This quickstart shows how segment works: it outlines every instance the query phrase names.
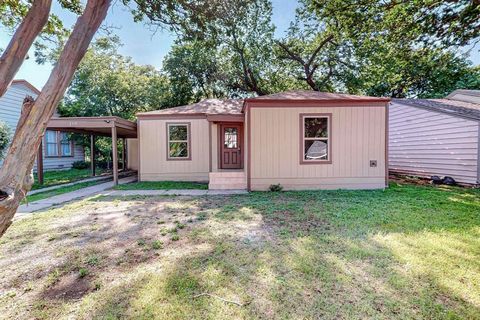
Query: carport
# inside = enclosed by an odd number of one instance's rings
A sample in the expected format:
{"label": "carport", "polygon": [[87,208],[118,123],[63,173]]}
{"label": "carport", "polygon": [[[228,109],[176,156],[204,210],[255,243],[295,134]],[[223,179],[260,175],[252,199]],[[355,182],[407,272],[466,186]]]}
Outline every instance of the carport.
{"label": "carport", "polygon": [[[122,159],[123,170],[127,168],[126,141],[127,138],[137,138],[137,123],[114,116],[105,116],[103,117],[76,117],[52,118],[47,125],[47,130],[51,130],[58,131],[76,133],[90,135],[91,159],[91,170],[92,176],[95,176],[95,138],[98,136],[112,137],[112,143],[113,179],[115,185],[118,185],[118,176],[119,172],[118,165],[118,154],[117,145],[118,139],[122,139],[123,146]],[[39,183],[43,185],[43,155],[42,151],[43,147],[41,143],[37,158],[37,171]]]}

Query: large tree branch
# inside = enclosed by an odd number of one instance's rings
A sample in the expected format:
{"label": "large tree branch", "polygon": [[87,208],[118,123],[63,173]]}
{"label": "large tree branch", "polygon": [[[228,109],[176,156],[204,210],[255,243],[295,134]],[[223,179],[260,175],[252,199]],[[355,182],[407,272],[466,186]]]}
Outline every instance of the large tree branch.
{"label": "large tree branch", "polygon": [[30,48],[36,38],[41,32],[46,23],[47,23],[51,6],[51,0],[35,0],[24,19],[15,32],[10,42],[0,58],[0,98],[5,93],[12,80],[25,59]]}
{"label": "large tree branch", "polygon": [[330,42],[334,37],[333,35],[328,35],[324,40],[323,39],[314,51],[311,56],[307,63],[308,65],[312,65],[316,58],[319,52],[324,48],[326,44]]}
{"label": "large tree branch", "polygon": [[[320,89],[318,84],[314,81],[314,72],[318,69],[319,65],[315,63],[315,61],[318,55],[323,48],[334,39],[334,35],[330,35],[323,39],[318,45],[310,56],[308,60],[306,61],[298,54],[294,52],[284,43],[277,41],[277,43],[287,55],[286,58],[297,62],[302,66],[305,77],[303,78],[312,89],[316,91]],[[331,77],[330,72],[328,77]]]}
{"label": "large tree branch", "polygon": [[281,57],[288,59],[299,62],[300,64],[305,65],[305,61],[299,56],[301,55],[296,54],[291,50],[290,50],[286,44],[279,41],[277,41],[277,44],[284,50],[287,55],[288,56]]}
{"label": "large tree branch", "polygon": [[31,171],[35,157],[49,120],[72,79],[76,68],[86,52],[91,41],[107,13],[111,0],[89,0],[83,13],[78,19],[70,36],[47,82],[31,108],[29,103],[24,104],[22,118],[18,126],[0,172],[0,236],[4,234],[9,226],[21,200],[30,189],[33,182],[31,178]]}

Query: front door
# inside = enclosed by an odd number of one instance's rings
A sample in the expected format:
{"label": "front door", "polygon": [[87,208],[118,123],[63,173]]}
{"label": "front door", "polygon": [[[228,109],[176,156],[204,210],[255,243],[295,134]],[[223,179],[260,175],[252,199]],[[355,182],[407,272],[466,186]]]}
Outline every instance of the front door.
{"label": "front door", "polygon": [[239,169],[243,168],[243,156],[242,151],[243,143],[242,145],[243,133],[243,124],[220,124],[220,165],[221,169]]}

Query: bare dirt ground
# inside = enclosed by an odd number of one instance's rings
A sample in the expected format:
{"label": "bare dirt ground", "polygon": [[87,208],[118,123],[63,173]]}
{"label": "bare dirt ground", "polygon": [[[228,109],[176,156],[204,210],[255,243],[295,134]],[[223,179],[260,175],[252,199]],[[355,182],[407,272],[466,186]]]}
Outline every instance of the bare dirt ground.
{"label": "bare dirt ground", "polygon": [[226,197],[136,197],[120,198],[98,197],[75,202],[16,221],[0,241],[0,319],[321,319],[480,319],[480,193],[476,190],[403,184],[393,185],[388,190],[260,193]]}

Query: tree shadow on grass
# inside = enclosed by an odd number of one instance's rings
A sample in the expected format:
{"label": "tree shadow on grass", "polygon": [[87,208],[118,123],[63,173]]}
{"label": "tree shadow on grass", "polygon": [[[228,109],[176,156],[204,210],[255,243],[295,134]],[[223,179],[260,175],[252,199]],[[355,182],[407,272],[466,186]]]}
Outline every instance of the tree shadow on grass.
{"label": "tree shadow on grass", "polygon": [[[457,235],[469,230],[464,226],[458,229],[445,230],[436,226],[431,230],[413,231],[411,223],[402,219],[389,223],[401,223],[394,228],[408,232],[385,232],[392,227],[379,222],[367,214],[364,219],[373,219],[365,225],[356,225],[325,210],[330,203],[320,201],[321,207],[315,205],[319,196],[329,197],[322,193],[303,194],[288,193],[279,195],[257,194],[252,197],[233,197],[225,206],[220,199],[211,201],[206,224],[198,228],[212,228],[211,232],[198,233],[190,240],[194,243],[206,242],[212,245],[211,249],[182,257],[167,266],[163,273],[151,273],[144,278],[142,286],[129,293],[131,300],[123,312],[134,318],[224,319],[239,318],[249,319],[254,318],[386,318],[476,318],[480,311],[477,303],[467,284],[462,285],[453,272],[446,273],[443,268],[434,273],[428,272],[427,266],[452,263],[469,265],[472,257],[464,258],[448,245],[428,246],[430,235],[446,231],[466,251],[476,255],[475,242],[469,243]],[[192,298],[203,291],[247,305],[240,307],[210,297]],[[392,247],[392,243],[403,244],[416,260],[402,259],[404,253]],[[438,256],[426,258],[426,252],[436,251]],[[398,235],[396,242],[384,237],[389,235]],[[95,310],[95,315],[101,317],[105,308]],[[261,230],[265,233],[252,239],[251,235]],[[113,303],[106,299],[104,306],[108,310]],[[358,221],[362,212],[350,217]],[[350,202],[362,202],[361,197]],[[349,217],[348,208],[343,212]],[[442,282],[442,275],[449,279]],[[241,228],[246,222],[249,228]],[[413,240],[404,237],[417,236]],[[350,226],[361,229],[349,230]],[[478,273],[478,264],[473,271]],[[224,231],[217,234],[219,228]],[[300,206],[298,200],[305,204]]]}
{"label": "tree shadow on grass", "polygon": [[[89,318],[229,319],[236,318],[445,318],[449,317],[476,318],[480,311],[477,296],[479,275],[478,192],[460,189],[417,188],[402,186],[383,191],[338,191],[316,192],[256,193],[245,196],[219,197],[159,197],[99,198],[86,202],[83,214],[48,216],[29,242],[1,250],[9,254],[26,249],[26,254],[10,259],[6,266],[34,263],[19,273],[24,276],[9,282],[12,287],[20,286],[39,259],[47,267],[39,277],[40,291],[32,290],[32,301],[50,301],[53,314],[66,297],[61,295],[77,285],[76,280],[88,283],[88,289],[80,297],[73,296],[69,303],[80,307],[78,317]],[[246,304],[242,307],[205,296],[193,298],[203,291]],[[44,286],[55,267],[61,270],[55,284]],[[171,229],[179,223],[185,226],[177,229],[178,241],[173,241]],[[28,230],[27,226],[11,236],[19,241]],[[80,268],[86,268],[90,273],[81,279],[78,274]],[[154,240],[162,241],[162,249],[153,249]]]}

